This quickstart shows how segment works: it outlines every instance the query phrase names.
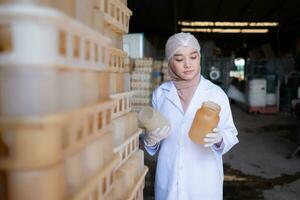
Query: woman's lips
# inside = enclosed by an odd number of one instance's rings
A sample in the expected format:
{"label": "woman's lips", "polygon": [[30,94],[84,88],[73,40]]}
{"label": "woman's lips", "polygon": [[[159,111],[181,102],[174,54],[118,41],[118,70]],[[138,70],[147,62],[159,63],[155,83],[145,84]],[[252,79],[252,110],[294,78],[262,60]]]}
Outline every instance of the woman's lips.
{"label": "woman's lips", "polygon": [[195,70],[188,70],[186,71],[182,72],[185,74],[190,74]]}

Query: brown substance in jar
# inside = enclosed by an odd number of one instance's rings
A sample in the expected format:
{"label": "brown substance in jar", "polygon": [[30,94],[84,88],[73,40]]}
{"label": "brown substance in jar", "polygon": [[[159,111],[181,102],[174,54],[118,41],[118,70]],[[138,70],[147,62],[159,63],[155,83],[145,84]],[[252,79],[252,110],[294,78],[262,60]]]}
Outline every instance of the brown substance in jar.
{"label": "brown substance in jar", "polygon": [[204,144],[203,140],[206,134],[212,132],[213,129],[217,127],[219,120],[219,114],[221,109],[219,105],[213,102],[209,101],[205,102],[204,102],[201,108],[197,110],[196,114],[189,132],[189,137],[196,143],[200,144]]}

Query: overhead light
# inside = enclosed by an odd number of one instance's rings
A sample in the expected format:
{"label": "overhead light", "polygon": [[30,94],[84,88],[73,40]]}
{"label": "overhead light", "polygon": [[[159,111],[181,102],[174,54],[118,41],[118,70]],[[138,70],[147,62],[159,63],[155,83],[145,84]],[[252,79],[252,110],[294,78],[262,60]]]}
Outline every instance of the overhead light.
{"label": "overhead light", "polygon": [[241,33],[266,33],[270,30],[267,29],[241,29]]}
{"label": "overhead light", "polygon": [[181,28],[181,31],[184,32],[212,32],[212,29],[208,28]]}
{"label": "overhead light", "polygon": [[215,22],[215,24],[214,22],[215,26],[232,26],[243,27],[248,26],[249,23],[247,22]]}
{"label": "overhead light", "polygon": [[250,21],[249,26],[254,27],[269,27],[267,26],[271,27],[274,27],[279,25],[279,23],[277,22],[251,22]]}
{"label": "overhead light", "polygon": [[202,21],[196,21],[192,22],[184,21],[178,21],[178,24],[184,26],[206,26],[204,27],[214,26],[214,22]]}
{"label": "overhead light", "polygon": [[219,28],[215,28],[211,30],[213,31],[211,32],[220,33],[240,33],[241,31],[241,29],[225,29]]}
{"label": "overhead light", "polygon": [[178,21],[178,25],[184,26],[199,27],[249,27],[247,26],[254,27],[275,27],[279,25],[279,23],[277,22],[224,22],[216,21],[218,22],[206,21]]}
{"label": "overhead light", "polygon": [[266,29],[241,29],[237,28],[233,29],[219,28],[186,28],[184,27],[180,29],[182,30],[180,31],[185,32],[195,32],[212,33],[266,33],[270,30]]}

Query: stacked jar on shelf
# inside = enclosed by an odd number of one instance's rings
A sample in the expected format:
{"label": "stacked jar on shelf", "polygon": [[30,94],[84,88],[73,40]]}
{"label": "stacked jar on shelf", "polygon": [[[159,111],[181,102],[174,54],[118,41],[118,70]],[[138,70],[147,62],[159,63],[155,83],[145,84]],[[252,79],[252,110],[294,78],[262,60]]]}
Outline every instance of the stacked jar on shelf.
{"label": "stacked jar on shelf", "polygon": [[155,88],[159,86],[162,82],[163,75],[162,73],[163,61],[159,60],[155,60],[153,61],[152,72],[153,84],[153,88]]}
{"label": "stacked jar on shelf", "polygon": [[143,154],[138,148],[138,136],[141,132],[137,127],[137,116],[131,110],[131,104],[133,93],[130,89],[130,80],[129,69],[123,60],[128,56],[122,50],[122,35],[128,32],[129,19],[132,13],[126,6],[127,1],[112,0],[63,1],[51,0],[46,1],[38,0],[27,1],[17,0],[1,1],[0,8],[0,187],[0,199],[18,200],[23,199],[37,200],[84,199],[142,199],[144,178],[147,171],[143,161]]}
{"label": "stacked jar on shelf", "polygon": [[167,61],[163,61],[162,67],[163,81],[164,82],[170,80],[170,77],[168,73],[168,65]]}
{"label": "stacked jar on shelf", "polygon": [[142,58],[138,59],[134,59],[134,70],[131,75],[131,89],[135,91],[135,94],[133,100],[133,106],[132,104],[133,111],[139,112],[142,107],[146,106],[151,105],[151,96],[153,88],[152,77],[152,71],[153,59],[151,58]]}

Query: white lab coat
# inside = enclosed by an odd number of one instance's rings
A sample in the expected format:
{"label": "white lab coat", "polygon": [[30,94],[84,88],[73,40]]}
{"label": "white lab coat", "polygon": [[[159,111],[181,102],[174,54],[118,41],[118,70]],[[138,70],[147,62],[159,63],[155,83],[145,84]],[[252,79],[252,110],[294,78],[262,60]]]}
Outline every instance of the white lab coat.
{"label": "white lab coat", "polygon": [[[154,155],[159,150],[155,182],[155,200],[219,200],[223,199],[223,166],[222,155],[238,142],[237,135],[237,131],[233,122],[231,111],[228,99],[222,89],[203,77],[201,77],[200,82],[197,88],[186,112],[184,113],[174,84],[170,81],[164,83],[154,91],[152,99],[153,107],[169,120],[171,125],[170,135],[154,148],[145,147],[147,151],[150,155]],[[223,132],[223,143],[220,148],[215,147],[207,148],[201,145],[195,143],[189,138],[188,133],[194,118],[196,112],[201,106],[203,102],[208,100],[213,101],[221,106],[220,119],[218,127]]]}

